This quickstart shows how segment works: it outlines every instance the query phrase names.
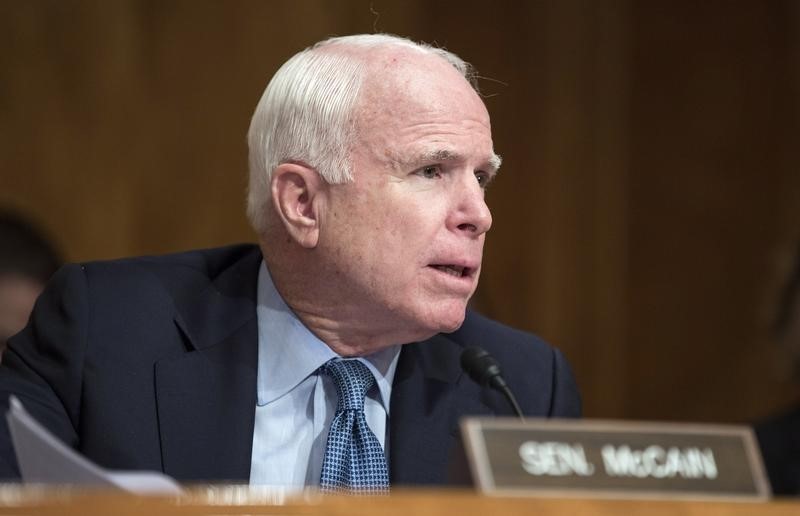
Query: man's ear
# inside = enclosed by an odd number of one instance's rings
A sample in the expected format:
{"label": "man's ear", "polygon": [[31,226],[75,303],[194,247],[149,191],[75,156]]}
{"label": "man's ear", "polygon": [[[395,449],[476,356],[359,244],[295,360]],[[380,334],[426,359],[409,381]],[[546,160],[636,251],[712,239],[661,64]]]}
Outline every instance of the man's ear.
{"label": "man's ear", "polygon": [[316,247],[319,237],[319,214],[320,202],[326,185],[315,169],[303,164],[293,163],[284,163],[279,165],[274,169],[271,180],[271,187],[272,203],[290,238],[302,246],[309,249]]}

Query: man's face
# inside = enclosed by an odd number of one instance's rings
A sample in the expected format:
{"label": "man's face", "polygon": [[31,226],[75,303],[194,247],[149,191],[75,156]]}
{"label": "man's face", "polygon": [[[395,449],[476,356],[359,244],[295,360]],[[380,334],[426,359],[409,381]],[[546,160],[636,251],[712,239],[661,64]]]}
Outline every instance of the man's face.
{"label": "man's face", "polygon": [[494,175],[499,160],[493,152],[489,116],[480,98],[454,69],[444,61],[412,54],[396,56],[380,74],[371,75],[364,86],[357,121],[358,138],[352,153],[354,182],[331,186],[320,243],[333,262],[329,274],[339,275],[342,302],[358,308],[362,318],[376,331],[384,331],[406,342],[457,329],[463,321],[466,305],[478,283],[485,234],[493,220],[484,199],[484,188]]}
{"label": "man's face", "polygon": [[21,275],[11,274],[0,275],[0,351],[4,348],[7,339],[23,329],[30,315],[37,297],[43,289],[43,285],[37,281]]}

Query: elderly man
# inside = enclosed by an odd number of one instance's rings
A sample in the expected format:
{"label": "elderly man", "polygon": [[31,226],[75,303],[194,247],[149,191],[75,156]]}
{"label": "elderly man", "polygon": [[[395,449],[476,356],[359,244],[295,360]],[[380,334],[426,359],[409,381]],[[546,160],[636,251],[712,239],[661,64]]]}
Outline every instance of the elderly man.
{"label": "elderly man", "polygon": [[[249,135],[251,173],[248,212],[261,246],[240,246],[167,256],[68,266],[58,272],[38,303],[31,324],[11,341],[0,374],[1,399],[14,392],[31,412],[62,439],[104,467],[161,470],[181,480],[220,480],[327,489],[384,490],[390,484],[447,483],[449,457],[459,448],[458,419],[465,415],[511,414],[506,400],[470,381],[459,369],[459,355],[466,346],[482,345],[497,357],[525,413],[537,416],[576,416],[580,410],[579,396],[563,356],[539,340],[465,311],[480,274],[484,237],[493,222],[483,196],[501,161],[493,150],[488,112],[470,82],[469,66],[449,52],[383,34],[329,39],[292,57],[274,76],[255,111]],[[6,477],[18,474],[7,434],[2,434],[0,456]]]}

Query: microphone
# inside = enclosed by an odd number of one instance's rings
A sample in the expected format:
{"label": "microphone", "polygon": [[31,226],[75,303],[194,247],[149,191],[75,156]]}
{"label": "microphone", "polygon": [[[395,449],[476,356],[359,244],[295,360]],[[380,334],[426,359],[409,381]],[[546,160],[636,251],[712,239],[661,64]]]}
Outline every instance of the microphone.
{"label": "microphone", "polygon": [[464,349],[460,358],[461,367],[469,376],[474,381],[484,387],[488,386],[502,393],[509,403],[517,416],[522,420],[525,420],[522,412],[506,381],[503,377],[499,366],[495,359],[486,351],[480,347],[472,346]]}

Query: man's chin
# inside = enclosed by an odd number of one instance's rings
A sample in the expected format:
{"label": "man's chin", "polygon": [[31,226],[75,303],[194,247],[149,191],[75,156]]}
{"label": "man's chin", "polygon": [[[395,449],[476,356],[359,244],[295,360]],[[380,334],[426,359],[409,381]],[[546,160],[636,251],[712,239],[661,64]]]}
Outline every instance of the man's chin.
{"label": "man's chin", "polygon": [[437,333],[451,333],[459,329],[462,325],[465,319],[465,307],[460,309],[450,311],[450,313],[443,313],[438,317],[436,326],[437,330]]}
{"label": "man's chin", "polygon": [[406,342],[417,342],[428,339],[437,334],[442,333],[451,333],[459,329],[462,325],[465,319],[466,313],[466,303],[453,303],[443,306],[428,306],[427,309],[410,313],[410,318],[406,319],[404,324],[400,324],[411,332],[405,337],[412,337]]}

